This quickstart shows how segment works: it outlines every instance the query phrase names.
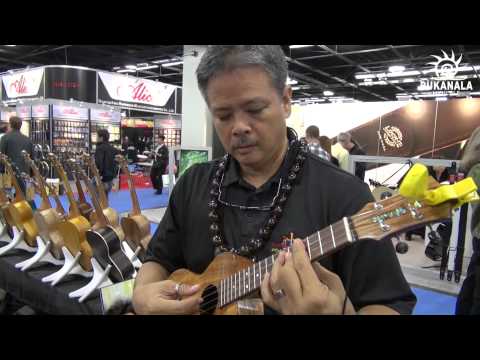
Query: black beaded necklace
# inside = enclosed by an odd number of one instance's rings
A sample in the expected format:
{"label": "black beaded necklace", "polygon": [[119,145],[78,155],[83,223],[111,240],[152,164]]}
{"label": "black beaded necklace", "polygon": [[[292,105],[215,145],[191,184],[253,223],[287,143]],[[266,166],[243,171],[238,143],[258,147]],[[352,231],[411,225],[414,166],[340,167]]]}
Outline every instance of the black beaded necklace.
{"label": "black beaded necklace", "polygon": [[221,181],[231,157],[228,153],[219,162],[216,168],[215,174],[210,191],[210,200],[208,206],[210,210],[209,214],[210,224],[209,230],[215,249],[215,253],[229,252],[250,258],[255,261],[253,254],[266,245],[269,240],[274,228],[278,223],[282,216],[285,205],[302,168],[308,152],[308,146],[303,140],[299,142],[294,134],[289,133],[289,138],[293,137],[288,151],[296,152],[296,158],[286,177],[281,179],[282,183],[280,191],[274,199],[270,213],[267,217],[263,225],[257,233],[246,245],[242,245],[240,249],[228,248],[224,245],[224,233],[222,229],[222,222],[218,212]]}

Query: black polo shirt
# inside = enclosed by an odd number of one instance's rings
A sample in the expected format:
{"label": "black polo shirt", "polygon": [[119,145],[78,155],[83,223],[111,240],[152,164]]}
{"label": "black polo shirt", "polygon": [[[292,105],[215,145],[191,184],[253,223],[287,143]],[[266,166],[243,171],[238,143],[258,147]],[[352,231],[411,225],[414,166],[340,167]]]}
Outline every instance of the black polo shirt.
{"label": "black polo shirt", "polygon": [[[172,192],[167,210],[148,247],[146,261],[155,261],[171,272],[184,267],[196,273],[202,273],[214,258],[214,248],[209,232],[208,204],[211,185],[217,161],[194,165],[180,178]],[[298,182],[294,187],[284,209],[284,214],[272,233],[271,241],[256,255],[258,259],[271,255],[272,247],[279,247],[283,237],[293,232],[296,237],[303,238],[343,218],[354,214],[374,198],[366,185],[357,178],[312,154],[308,154]],[[416,299],[404,277],[391,240],[380,241],[359,241],[321,260],[322,265],[339,275],[345,286],[349,297],[357,310],[372,303],[385,305],[403,314],[410,314],[413,310]],[[232,159],[227,167],[222,187],[222,201],[247,206],[269,206],[277,192],[280,179],[288,170],[294,160],[294,155],[289,151],[279,171],[268,182],[258,189],[244,181],[240,175],[238,163]],[[219,211],[221,215],[227,246],[238,248],[256,234],[268,215],[267,211],[247,210],[221,205]]]}

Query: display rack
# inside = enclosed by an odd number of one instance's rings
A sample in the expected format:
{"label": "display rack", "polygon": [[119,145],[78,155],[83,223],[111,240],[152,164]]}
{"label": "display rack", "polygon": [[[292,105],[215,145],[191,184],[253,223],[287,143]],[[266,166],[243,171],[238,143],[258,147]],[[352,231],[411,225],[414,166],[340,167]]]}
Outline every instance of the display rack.
{"label": "display rack", "polygon": [[18,105],[16,109],[17,116],[21,118],[22,122],[21,133],[28,137],[30,137],[30,130],[32,118],[32,107],[29,105]]}
{"label": "display rack", "polygon": [[59,159],[63,165],[66,158],[66,151],[77,153],[85,152],[89,152],[89,137],[90,129],[88,119],[88,109],[80,107],[59,105],[53,105],[53,145],[52,151],[59,156]]}
{"label": "display rack", "polygon": [[31,129],[30,133],[31,139],[34,145],[38,144],[44,149],[46,145],[51,146],[51,137],[49,115],[49,108],[48,104],[40,104],[32,106],[32,114]]}
{"label": "display rack", "polygon": [[97,131],[101,129],[105,129],[109,132],[110,136],[109,140],[112,145],[120,149],[121,149],[120,133],[120,129],[121,113],[117,111],[114,111],[102,109],[90,109],[91,133],[90,137],[91,143],[91,151],[95,153],[97,141]]}
{"label": "display rack", "polygon": [[155,148],[159,142],[159,136],[165,136],[165,143],[169,148],[176,147],[181,145],[181,117],[178,115],[166,115],[155,118],[154,139]]}

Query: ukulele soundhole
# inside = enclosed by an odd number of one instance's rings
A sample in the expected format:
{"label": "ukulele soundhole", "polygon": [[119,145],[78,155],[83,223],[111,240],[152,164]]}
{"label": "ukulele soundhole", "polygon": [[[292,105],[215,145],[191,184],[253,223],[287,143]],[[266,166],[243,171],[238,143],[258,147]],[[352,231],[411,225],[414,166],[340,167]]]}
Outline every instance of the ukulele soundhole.
{"label": "ukulele soundhole", "polygon": [[216,286],[212,285],[208,285],[203,292],[202,295],[203,302],[200,305],[201,314],[206,315],[211,315],[216,310],[218,302],[218,291]]}

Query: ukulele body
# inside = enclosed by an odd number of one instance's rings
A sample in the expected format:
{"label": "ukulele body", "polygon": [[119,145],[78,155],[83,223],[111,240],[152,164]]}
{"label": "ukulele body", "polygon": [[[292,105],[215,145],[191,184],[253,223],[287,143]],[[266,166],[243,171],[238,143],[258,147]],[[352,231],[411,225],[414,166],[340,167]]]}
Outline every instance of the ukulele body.
{"label": "ukulele body", "polygon": [[86,240],[86,232],[92,227],[86,218],[82,216],[77,216],[57,224],[56,229],[65,243],[65,245],[72,255],[75,256],[79,251],[81,254],[79,262],[83,269],[87,271],[92,271],[92,266],[90,260],[92,256],[92,250],[87,241]]}
{"label": "ukulele body", "polygon": [[124,232],[126,240],[131,247],[134,252],[138,246],[142,249],[138,255],[142,262],[145,255],[145,252],[151,239],[150,224],[147,218],[143,215],[130,215],[121,219],[121,226]]}
{"label": "ukulele body", "polygon": [[86,232],[86,238],[93,252],[93,255],[103,268],[107,268],[108,264],[112,266],[108,277],[115,283],[130,279],[135,271],[133,265],[121,248],[121,241],[115,229],[109,226],[99,228],[90,230]]}
{"label": "ukulele body", "polygon": [[[102,210],[104,214],[107,219],[108,223],[115,227],[119,225],[119,216],[116,210],[110,207],[108,207]],[[97,222],[98,218],[95,211],[92,211],[91,215],[90,216],[90,222],[94,224],[95,223]]]}
{"label": "ukulele body", "polygon": [[24,231],[25,236],[24,237],[25,241],[29,246],[33,247],[37,247],[36,241],[36,237],[38,234],[38,228],[36,223],[33,217],[33,212],[31,207],[27,201],[23,200],[17,202],[11,203],[10,207],[10,211],[12,215],[14,221],[16,225],[19,229]]}
{"label": "ukulele body", "polygon": [[[90,217],[93,210],[93,207],[89,204],[85,202],[78,202],[77,205],[78,208],[80,213],[85,219],[90,220]],[[69,213],[72,213],[72,206],[70,205],[69,209]]]}
{"label": "ukulele body", "polygon": [[[263,306],[256,305],[258,309],[257,311],[244,311],[245,308],[244,303],[252,303],[248,299],[235,302],[220,309],[218,297],[214,295],[216,287],[220,292],[220,281],[226,277],[252,265],[252,261],[243,257],[229,253],[222,253],[217,256],[202,274],[197,274],[185,269],[178,270],[172,273],[169,279],[175,282],[190,285],[200,285],[200,290],[193,296],[198,298],[203,297],[204,301],[200,306],[205,314],[220,315],[231,315],[254,314],[258,315],[263,314]],[[205,300],[208,295],[209,299]],[[249,305],[248,309],[252,308]]]}
{"label": "ukulele body", "polygon": [[51,251],[55,258],[59,259],[63,259],[63,254],[61,249],[65,244],[63,238],[59,236],[57,236],[56,225],[62,222],[62,218],[55,209],[50,208],[43,210],[34,212],[34,219],[36,223],[39,230],[39,234],[44,241],[51,241],[53,245]]}

